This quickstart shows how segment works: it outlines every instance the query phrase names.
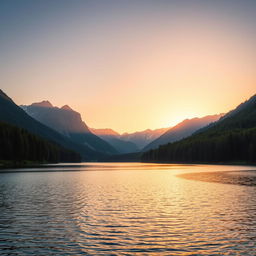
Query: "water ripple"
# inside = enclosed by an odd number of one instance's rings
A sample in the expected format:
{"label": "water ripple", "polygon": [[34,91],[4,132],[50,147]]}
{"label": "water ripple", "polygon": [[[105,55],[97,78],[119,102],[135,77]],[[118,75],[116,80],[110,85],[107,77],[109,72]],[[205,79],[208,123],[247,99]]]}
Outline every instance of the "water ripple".
{"label": "water ripple", "polygon": [[255,255],[256,239],[256,209],[255,186],[248,185],[248,181],[255,179],[255,168],[227,166],[120,164],[91,164],[55,166],[48,166],[43,172],[39,169],[0,173],[0,255],[198,255]]}

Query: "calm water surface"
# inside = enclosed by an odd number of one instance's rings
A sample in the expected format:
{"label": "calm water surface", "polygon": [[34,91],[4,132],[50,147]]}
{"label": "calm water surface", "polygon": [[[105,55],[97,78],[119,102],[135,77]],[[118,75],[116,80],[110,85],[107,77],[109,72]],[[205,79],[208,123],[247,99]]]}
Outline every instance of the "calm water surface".
{"label": "calm water surface", "polygon": [[0,173],[0,255],[7,255],[185,255],[256,255],[256,204],[255,167],[237,166],[189,165],[133,164],[129,163],[117,164],[91,164],[49,166],[43,169],[32,169],[10,170],[5,173]]}

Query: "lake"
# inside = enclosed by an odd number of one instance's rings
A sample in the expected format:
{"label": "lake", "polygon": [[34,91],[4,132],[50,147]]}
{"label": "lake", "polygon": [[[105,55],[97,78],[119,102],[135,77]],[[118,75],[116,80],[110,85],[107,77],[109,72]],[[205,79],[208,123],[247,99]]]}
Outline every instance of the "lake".
{"label": "lake", "polygon": [[244,166],[155,164],[131,163],[83,163],[81,164],[49,165],[42,168],[3,170],[0,174],[0,255],[6,255],[256,255],[256,174],[256,167]]}

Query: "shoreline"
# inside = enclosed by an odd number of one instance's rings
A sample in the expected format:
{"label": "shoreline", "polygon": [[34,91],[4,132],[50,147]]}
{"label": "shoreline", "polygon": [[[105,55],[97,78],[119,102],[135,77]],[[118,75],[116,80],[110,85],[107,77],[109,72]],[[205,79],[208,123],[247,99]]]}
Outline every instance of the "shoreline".
{"label": "shoreline", "polygon": [[[18,162],[12,161],[7,161],[1,160],[0,163],[0,172],[1,170],[12,169],[16,169],[29,168],[27,169],[34,168],[44,168],[49,166],[47,165],[66,164],[68,163],[66,162],[43,162],[23,161],[16,161]],[[223,162],[219,163],[201,162],[152,162],[132,161],[124,161],[120,162],[120,161],[107,162],[101,161],[103,162],[94,162],[97,163],[132,163],[153,164],[166,164],[187,165],[214,165],[218,166],[222,165],[231,166],[251,166],[255,168],[256,164],[252,163],[236,162],[227,162],[229,163]],[[88,163],[94,163],[92,162],[85,162]],[[71,165],[74,162],[70,162]]]}

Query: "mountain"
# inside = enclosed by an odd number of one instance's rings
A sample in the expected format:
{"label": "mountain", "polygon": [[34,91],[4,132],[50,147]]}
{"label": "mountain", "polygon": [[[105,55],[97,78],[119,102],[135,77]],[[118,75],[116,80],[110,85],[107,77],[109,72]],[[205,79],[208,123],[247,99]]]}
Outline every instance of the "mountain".
{"label": "mountain", "polygon": [[177,142],[171,143],[161,146],[157,149],[148,151],[143,154],[141,158],[143,161],[158,162],[197,162],[230,163],[234,162],[243,163],[256,163],[256,94],[247,101],[241,104],[235,109],[231,111],[221,118],[220,120],[196,133],[189,137]]}
{"label": "mountain", "polygon": [[113,136],[120,137],[120,134],[112,129],[108,128],[102,129],[90,128],[90,131],[96,135],[99,136]]}
{"label": "mountain", "polygon": [[133,133],[125,133],[120,136],[120,139],[134,143],[139,148],[137,149],[141,150],[147,145],[160,136],[170,128],[159,128],[161,129],[157,129],[153,130],[149,129],[146,130]]}
{"label": "mountain", "polygon": [[95,129],[91,128],[90,130],[95,134],[111,144],[112,145],[121,153],[124,154],[141,151],[144,147],[167,131],[170,128],[162,128],[153,130],[149,129],[132,133],[126,133],[120,134],[115,131],[111,129]]}
{"label": "mountain", "polygon": [[148,146],[144,147],[143,151],[148,151],[146,150],[154,149],[160,146],[168,143],[177,141],[187,137],[191,135],[199,129],[207,125],[220,119],[223,115],[224,114],[221,114],[217,115],[211,115],[200,118],[187,119],[166,131],[165,133],[155,140],[147,145]]}
{"label": "mountain", "polygon": [[28,161],[33,163],[40,162],[56,163],[57,162],[78,162],[81,160],[80,155],[74,152],[75,151],[68,150],[54,143],[50,142],[35,135],[31,133],[24,129],[6,123],[0,122],[0,164],[21,164]]}
{"label": "mountain", "polygon": [[120,139],[120,134],[111,129],[96,129],[90,128],[91,132],[98,136],[109,143],[111,145],[118,150],[119,153],[123,154],[135,152],[139,151],[139,150],[136,144],[132,142]]}
{"label": "mountain", "polygon": [[96,160],[102,157],[102,153],[97,152],[88,147],[88,146],[75,143],[65,136],[64,136],[52,129],[39,122],[30,116],[21,108],[14,103],[12,99],[7,96],[1,89],[0,92],[0,121],[17,126],[17,127],[22,128],[49,141],[56,143],[67,149],[71,149],[77,152],[82,156],[83,160]]}
{"label": "mountain", "polygon": [[65,105],[61,108],[55,107],[48,101],[43,101],[41,102],[32,104],[27,106],[25,105],[21,106],[29,115],[38,121],[60,133],[72,141],[78,144],[85,145],[91,149],[95,151],[100,152],[106,154],[117,154],[118,152],[115,148],[108,143],[91,132],[86,124],[82,120],[80,113],[77,112],[67,105]]}

